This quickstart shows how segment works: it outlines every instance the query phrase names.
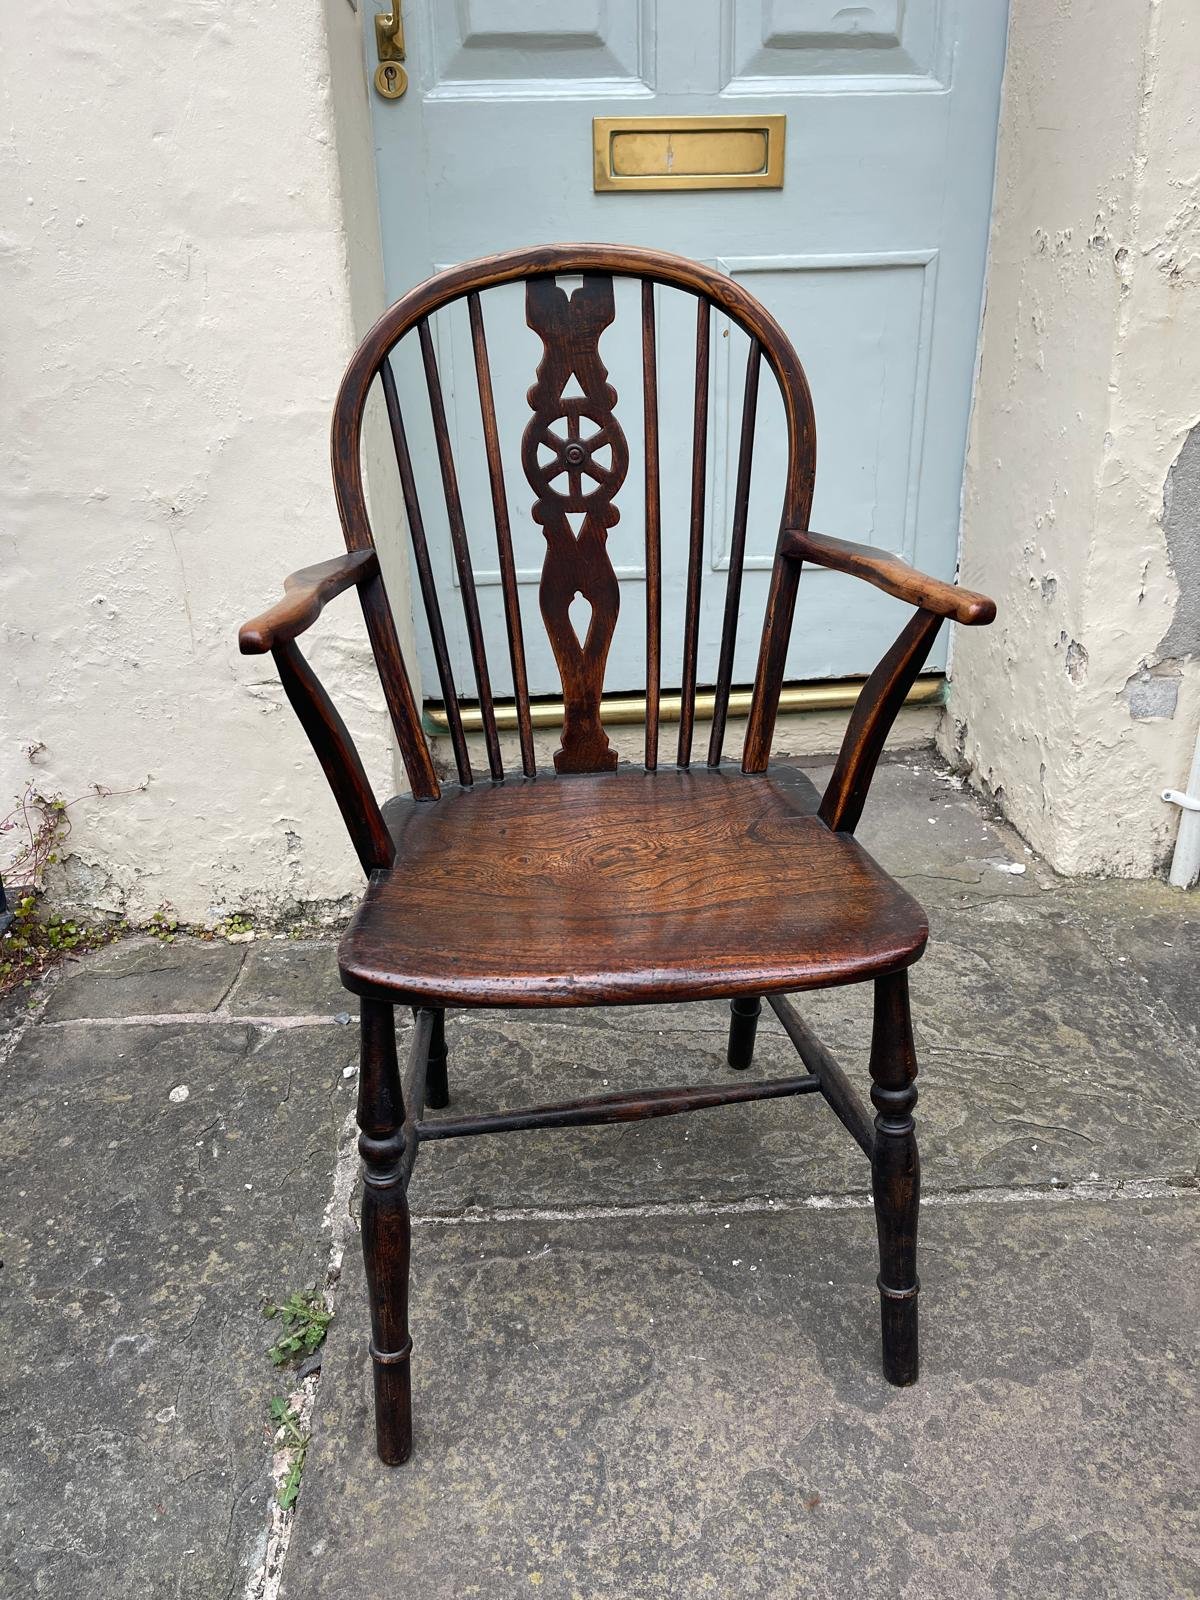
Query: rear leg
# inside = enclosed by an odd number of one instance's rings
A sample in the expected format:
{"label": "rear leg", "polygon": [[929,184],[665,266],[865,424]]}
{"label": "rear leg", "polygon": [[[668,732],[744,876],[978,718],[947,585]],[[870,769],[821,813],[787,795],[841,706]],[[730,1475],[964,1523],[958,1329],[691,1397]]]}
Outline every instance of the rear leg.
{"label": "rear leg", "polygon": [[439,1110],[447,1108],[450,1103],[448,1080],[448,1056],[445,1033],[445,1013],[442,1008],[433,1011],[433,1026],[430,1037],[425,1084],[425,1104],[429,1109]]}
{"label": "rear leg", "polygon": [[746,1070],[751,1065],[759,1016],[761,1012],[761,999],[755,996],[734,999],[730,1002],[731,1016],[727,1054],[728,1065],[735,1070]]}

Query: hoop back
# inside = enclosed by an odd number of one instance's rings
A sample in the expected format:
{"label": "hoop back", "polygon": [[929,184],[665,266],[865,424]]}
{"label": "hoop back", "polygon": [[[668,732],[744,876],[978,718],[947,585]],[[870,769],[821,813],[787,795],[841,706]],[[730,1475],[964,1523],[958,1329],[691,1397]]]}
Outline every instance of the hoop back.
{"label": "hoop back", "polygon": [[[335,488],[348,549],[374,546],[363,486],[361,434],[368,393],[376,378],[383,385],[419,580],[460,782],[474,781],[390,355],[394,346],[415,327],[419,334],[449,525],[491,775],[498,782],[504,771],[471,556],[429,318],[454,300],[468,300],[524,773],[536,772],[517,584],[480,292],[524,280],[526,321],[543,343],[521,446],[521,466],[534,497],[531,515],[546,539],[539,588],[540,610],[562,684],[565,717],[554,769],[561,773],[603,772],[618,765],[600,716],[604,677],[620,607],[620,586],[606,543],[621,514],[616,501],[629,471],[630,451],[598,343],[616,317],[613,276],[642,279],[643,398],[645,427],[647,735],[646,767],[656,766],[660,692],[661,552],[656,331],[653,288],[658,283],[698,298],[690,528],[678,762],[689,765],[696,700],[696,660],[705,510],[710,308],[717,307],[750,337],[732,539],[709,765],[720,763],[739,610],[760,359],[765,357],[779,384],[789,441],[781,530],[807,527],[816,463],[811,395],[800,363],[781,327],[740,284],[702,265],[656,251],[599,245],[568,245],[513,252],[449,269],[418,286],[389,309],[362,342],[347,371],[335,405],[332,447]],[[795,567],[777,554],[772,572],[742,767],[757,772],[767,763],[795,597]],[[409,695],[388,698],[414,793],[434,797],[439,790],[431,767],[410,758],[415,730],[402,703]],[[366,618],[377,658],[400,660],[394,620],[378,607]],[[554,280],[583,275],[572,295]]]}

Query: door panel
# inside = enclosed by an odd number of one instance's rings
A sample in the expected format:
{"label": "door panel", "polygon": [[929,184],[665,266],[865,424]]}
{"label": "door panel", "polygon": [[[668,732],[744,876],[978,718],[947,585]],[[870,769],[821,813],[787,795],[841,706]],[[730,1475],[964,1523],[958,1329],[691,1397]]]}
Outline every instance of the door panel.
{"label": "door panel", "polygon": [[823,88],[839,93],[855,87],[845,81],[852,78],[887,78],[890,91],[902,87],[943,88],[938,68],[945,66],[949,31],[945,25],[949,8],[934,0],[884,0],[871,4],[845,6],[829,0],[723,0],[724,37],[729,41],[728,70],[721,87],[727,92],[818,92]]}
{"label": "door panel", "polygon": [[[597,0],[509,0],[460,0],[454,5],[441,0],[424,0],[422,33],[432,46],[432,70],[425,78],[425,97],[452,98],[481,94],[532,97],[565,93],[574,98],[582,92],[651,94],[653,80],[654,0],[628,0],[620,5]],[[406,32],[412,25],[412,13],[406,13]]]}
{"label": "door panel", "polygon": [[[374,101],[386,275],[394,296],[441,266],[529,243],[582,239],[653,245],[712,263],[744,282],[782,321],[805,364],[814,393],[818,445],[814,527],[882,545],[943,578],[954,574],[962,471],[983,280],[1007,0],[886,0],[844,7],[835,0],[615,0],[423,0],[405,12],[410,90],[400,102]],[[592,116],[729,114],[744,108],[788,116],[783,190],[593,193]],[[524,324],[523,290],[515,286],[484,297],[533,693],[556,694],[560,685],[536,605],[544,543],[518,456],[541,342]],[[644,669],[641,373],[637,285],[616,283],[617,319],[601,342],[631,456],[609,547],[623,592],[605,688],[639,689]],[[693,389],[694,302],[662,290],[659,369],[663,443],[664,685],[680,670]],[[460,305],[438,315],[435,332],[497,693],[510,691],[494,532],[466,310]],[[793,680],[868,672],[904,620],[901,608],[864,584],[806,569],[786,674]],[[745,354],[740,332],[713,325],[702,680],[712,680],[726,576]],[[779,515],[784,451],[781,412],[764,370],[735,682],[750,682]],[[453,595],[455,583],[419,359],[400,357],[396,369],[441,583]],[[444,615],[461,691],[472,692],[461,608],[450,601]],[[375,64],[371,16],[364,16],[367,61]],[[431,654],[424,649],[423,680],[436,693]]]}

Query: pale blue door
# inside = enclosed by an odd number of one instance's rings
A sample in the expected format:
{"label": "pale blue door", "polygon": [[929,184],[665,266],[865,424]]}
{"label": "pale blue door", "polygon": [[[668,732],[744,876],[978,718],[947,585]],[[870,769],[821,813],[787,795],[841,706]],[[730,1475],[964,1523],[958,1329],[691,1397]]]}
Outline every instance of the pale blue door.
{"label": "pale blue door", "polygon": [[[805,364],[814,394],[818,432],[815,529],[880,545],[943,578],[954,574],[962,474],[986,256],[1008,0],[884,0],[851,6],[821,0],[412,0],[404,11],[410,89],[394,102],[373,95],[386,275],[393,298],[440,267],[510,247],[571,240],[616,241],[664,248],[714,264],[745,283],[781,320]],[[745,111],[787,115],[783,189],[593,192],[592,118],[639,115],[724,115]],[[536,613],[544,540],[531,519],[518,448],[540,344],[527,328],[519,289],[486,302],[533,693],[556,693],[558,677]],[[897,603],[850,579],[806,570],[787,673],[791,681],[868,672],[903,620]],[[502,605],[465,308],[435,328],[485,620],[504,660]],[[664,485],[664,683],[679,670],[687,522],[686,450],[693,385],[686,310],[663,304],[663,340],[678,326],[680,357],[660,359],[662,415],[681,426]],[[701,659],[700,682],[713,680],[742,389],[739,335],[714,339],[706,606],[710,655]],[[606,676],[609,691],[642,686],[642,512],[635,465],[609,545],[622,586],[622,612]],[[780,429],[765,403],[756,458],[743,615],[760,619],[778,525]],[[618,318],[601,345],[636,464],[641,412],[636,285],[618,286]],[[440,499],[419,371],[401,360],[396,373],[434,509]],[[457,606],[445,618],[460,682],[470,682],[469,654]],[[735,683],[752,681],[757,627],[741,628]],[[454,584],[447,538],[434,524],[444,586]],[[373,15],[364,16],[368,70],[376,67]]]}

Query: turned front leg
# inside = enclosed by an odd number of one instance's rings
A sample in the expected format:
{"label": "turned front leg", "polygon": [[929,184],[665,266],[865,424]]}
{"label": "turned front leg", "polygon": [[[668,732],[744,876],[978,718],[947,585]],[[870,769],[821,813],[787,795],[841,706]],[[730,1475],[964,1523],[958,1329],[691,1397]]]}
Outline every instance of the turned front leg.
{"label": "turned front leg", "polygon": [[362,1238],[371,1317],[377,1447],[380,1458],[389,1465],[403,1464],[411,1452],[410,1338],[408,1324],[410,1221],[405,1170],[405,1114],[396,1050],[393,1006],[364,999],[361,1003],[361,1063],[358,1112],[360,1154],[364,1162],[364,1190],[362,1208]]}
{"label": "turned front leg", "polygon": [[899,1386],[915,1383],[918,1375],[918,1281],[916,1259],[920,1175],[913,1109],[917,1099],[917,1067],[910,1018],[907,972],[901,972],[876,981],[870,1070],[873,1083],[870,1097],[876,1108],[872,1177],[880,1263],[878,1283],[881,1299],[883,1371],[888,1381]]}

